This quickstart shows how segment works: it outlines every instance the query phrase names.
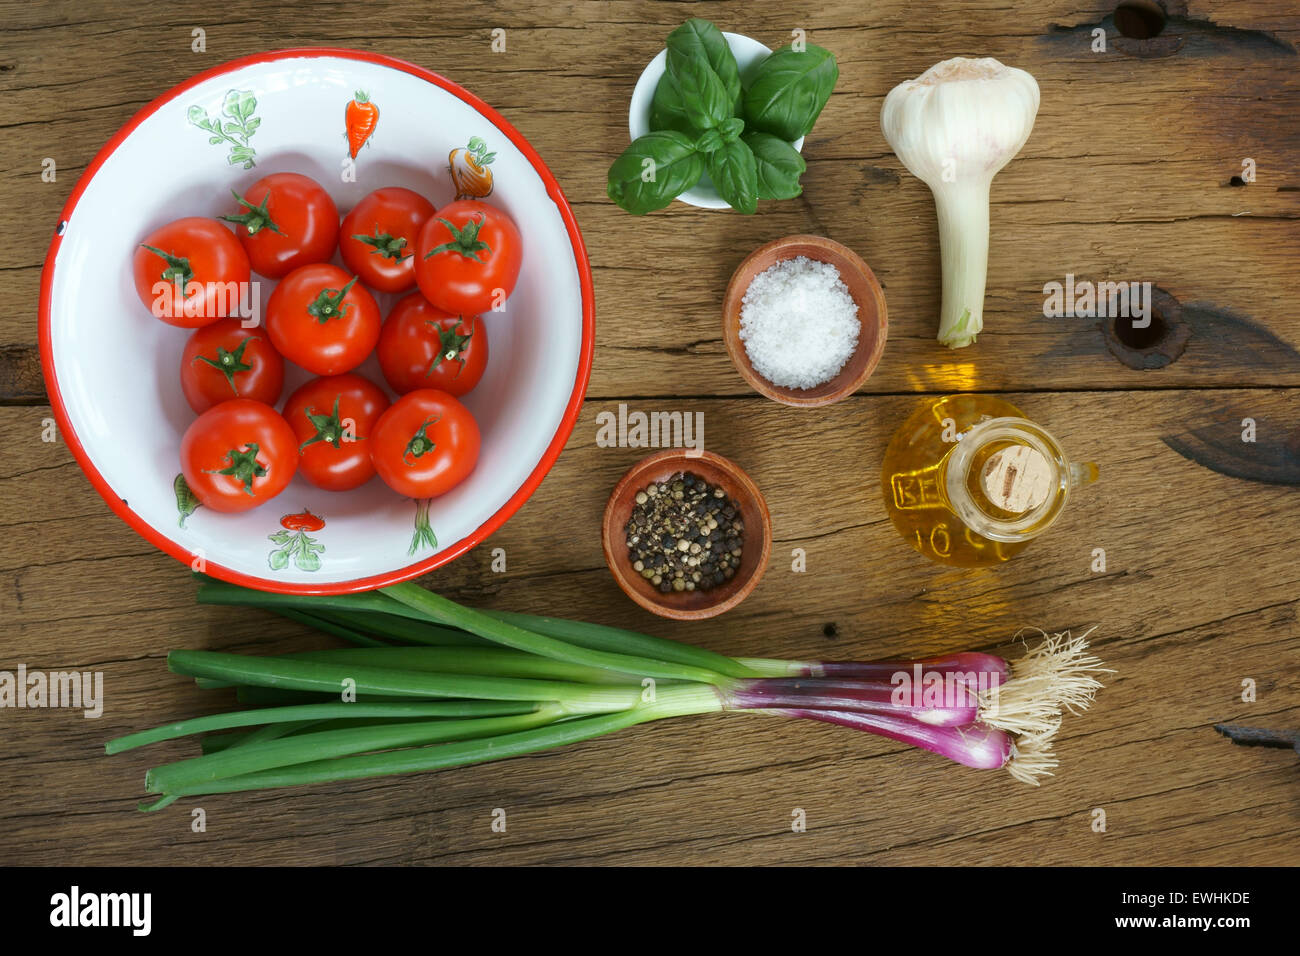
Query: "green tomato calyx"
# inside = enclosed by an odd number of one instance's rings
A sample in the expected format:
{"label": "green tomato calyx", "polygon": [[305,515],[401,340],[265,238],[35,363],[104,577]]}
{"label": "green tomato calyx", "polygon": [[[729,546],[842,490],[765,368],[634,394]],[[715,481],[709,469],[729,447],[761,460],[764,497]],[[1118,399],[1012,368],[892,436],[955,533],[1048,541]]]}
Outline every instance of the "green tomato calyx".
{"label": "green tomato calyx", "polygon": [[216,359],[201,355],[195,357],[195,361],[201,361],[222,373],[233,392],[238,396],[238,390],[234,381],[234,375],[238,372],[250,371],[253,367],[242,359],[248,343],[258,338],[254,336],[243,340],[234,350],[228,350],[218,345]]}
{"label": "green tomato calyx", "polygon": [[169,253],[159,248],[142,243],[141,247],[160,257],[167,263],[167,267],[160,274],[163,281],[179,285],[183,297],[186,293],[186,287],[193,278],[194,273],[189,262],[188,258]]}
{"label": "green tomato calyx", "polygon": [[325,442],[337,449],[341,447],[341,442],[361,439],[351,435],[340,417],[340,395],[336,395],[332,412],[328,414],[316,413],[312,406],[305,410],[306,416],[316,430],[316,434],[302,443],[299,447],[300,454],[309,446],[318,442]]}
{"label": "green tomato calyx", "polygon": [[257,235],[263,228],[280,235],[284,235],[283,231],[271,219],[267,206],[270,196],[269,189],[261,202],[257,206],[240,196],[238,192],[232,189],[232,194],[236,200],[246,211],[238,215],[220,217],[221,219],[243,225],[249,236]]}
{"label": "green tomato calyx", "polygon": [[343,301],[357,280],[355,275],[342,289],[323,288],[317,297],[307,308],[308,313],[323,325],[331,319],[346,317],[348,310]]}
{"label": "green tomato calyx", "polygon": [[436,443],[426,435],[426,431],[429,426],[439,421],[441,417],[426,420],[409,441],[403,455],[403,461],[408,467],[412,467],[416,464],[415,460],[436,448]]}
{"label": "green tomato calyx", "polygon": [[461,334],[463,319],[450,328],[443,328],[432,321],[428,323],[436,328],[440,339],[440,354],[431,364],[425,376],[431,375],[440,364],[445,361],[457,361],[461,364],[456,374],[457,378],[466,365],[463,355],[468,348],[474,333]]}
{"label": "green tomato calyx", "polygon": [[266,477],[269,469],[256,460],[260,449],[258,443],[247,443],[242,451],[233,448],[228,451],[224,459],[229,462],[228,468],[212,470],[205,468],[205,473],[231,476],[239,480],[243,486],[244,493],[253,496],[252,486],[254,478]]}
{"label": "green tomato calyx", "polygon": [[408,240],[402,237],[396,237],[388,233],[381,233],[376,225],[374,235],[355,234],[351,237],[373,247],[371,254],[379,254],[386,258],[400,262],[412,255],[408,252],[404,252]]}
{"label": "green tomato calyx", "polygon": [[423,257],[427,259],[441,252],[454,252],[480,263],[486,262],[477,254],[482,251],[492,252],[491,247],[477,237],[486,220],[485,214],[479,213],[477,221],[471,218],[460,228],[445,218],[437,217],[437,221],[443,224],[452,234],[452,241],[436,246]]}

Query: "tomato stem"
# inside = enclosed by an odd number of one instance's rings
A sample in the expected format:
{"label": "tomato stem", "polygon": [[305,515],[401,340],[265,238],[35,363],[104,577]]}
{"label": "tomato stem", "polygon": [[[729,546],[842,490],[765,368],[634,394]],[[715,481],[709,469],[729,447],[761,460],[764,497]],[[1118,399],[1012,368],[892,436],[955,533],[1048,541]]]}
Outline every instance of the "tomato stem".
{"label": "tomato stem", "polygon": [[439,245],[426,254],[424,258],[427,259],[441,252],[454,252],[480,263],[486,262],[477,254],[484,250],[491,252],[491,247],[486,243],[478,239],[478,235],[486,220],[485,215],[479,212],[477,222],[472,218],[458,229],[452,222],[440,217],[436,217],[452,234],[452,241]]}
{"label": "tomato stem", "polygon": [[381,233],[376,225],[374,235],[355,234],[351,237],[373,247],[372,254],[379,254],[389,259],[400,262],[411,256],[409,252],[402,254],[407,242],[406,238],[394,236],[388,233]]}
{"label": "tomato stem", "polygon": [[429,426],[439,421],[441,417],[426,420],[420,427],[408,443],[403,455],[403,461],[410,467],[415,466],[415,461],[410,459],[417,459],[436,448],[436,443],[426,435],[426,431]]}
{"label": "tomato stem", "polygon": [[435,322],[430,320],[425,323],[437,329],[440,340],[440,354],[431,364],[425,376],[432,375],[435,369],[444,361],[458,361],[461,365],[455,377],[459,376],[466,364],[463,354],[467,349],[474,333],[458,334],[463,327],[463,319],[459,319],[454,327],[444,329]]}
{"label": "tomato stem", "polygon": [[141,247],[159,256],[168,264],[161,274],[162,280],[179,285],[183,297],[185,295],[186,287],[193,278],[194,274],[189,262],[188,258],[163,251],[162,249],[142,243]]}
{"label": "tomato stem", "polygon": [[261,229],[266,228],[279,235],[285,235],[282,231],[272,220],[267,208],[270,196],[269,189],[259,205],[255,205],[239,195],[237,191],[232,188],[232,194],[239,204],[244,207],[247,211],[238,215],[219,217],[224,220],[244,225],[249,235],[256,235]]}
{"label": "tomato stem", "polygon": [[258,443],[246,443],[244,452],[231,448],[225,457],[231,463],[226,469],[204,469],[205,473],[226,475],[236,477],[243,485],[244,494],[253,495],[252,485],[254,477],[265,477],[268,473],[267,467],[258,462],[256,457],[260,450]]}
{"label": "tomato stem", "polygon": [[194,361],[202,361],[223,374],[233,392],[238,395],[238,390],[234,381],[235,372],[251,371],[252,365],[243,362],[243,354],[248,344],[257,339],[255,335],[242,341],[232,352],[221,346],[217,346],[217,355],[215,359],[200,355],[196,356]]}
{"label": "tomato stem", "polygon": [[308,306],[307,311],[323,325],[330,319],[345,317],[348,311],[343,305],[343,300],[357,281],[355,276],[340,290],[326,288],[322,289],[316,299]]}
{"label": "tomato stem", "polygon": [[335,399],[332,414],[323,414],[315,413],[314,408],[307,408],[305,414],[317,431],[315,435],[301,444],[299,448],[300,453],[307,447],[312,444],[323,441],[328,443],[337,449],[341,447],[340,442],[345,441],[363,440],[359,437],[348,436],[340,418],[340,405],[341,393]]}

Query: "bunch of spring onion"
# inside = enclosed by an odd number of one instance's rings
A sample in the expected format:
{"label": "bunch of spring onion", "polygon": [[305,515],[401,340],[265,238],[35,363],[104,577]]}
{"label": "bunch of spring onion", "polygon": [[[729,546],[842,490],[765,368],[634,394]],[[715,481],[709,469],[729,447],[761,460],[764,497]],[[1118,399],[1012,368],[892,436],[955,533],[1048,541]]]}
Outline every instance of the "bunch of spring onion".
{"label": "bunch of spring onion", "polygon": [[1006,768],[1018,779],[1034,785],[1057,765],[1051,745],[1064,713],[1084,710],[1093,698],[1102,669],[1083,636],[1047,635],[1015,663],[978,651],[916,661],[820,662],[729,657],[683,643],[589,623],[464,607],[409,582],[354,596],[273,595],[204,578],[197,593],[200,603],[266,607],[358,646],[267,657],[182,649],[168,654],[168,667],[210,689],[233,687],[247,709],[173,723],[116,739],[105,745],[109,754],[200,733],[202,755],[157,767],[146,775],[146,790],[160,798],[140,809],[158,809],[184,797],[416,772],[480,763],[566,745],[662,718],[730,711],[812,719],[876,734],[939,754],[972,768]]}

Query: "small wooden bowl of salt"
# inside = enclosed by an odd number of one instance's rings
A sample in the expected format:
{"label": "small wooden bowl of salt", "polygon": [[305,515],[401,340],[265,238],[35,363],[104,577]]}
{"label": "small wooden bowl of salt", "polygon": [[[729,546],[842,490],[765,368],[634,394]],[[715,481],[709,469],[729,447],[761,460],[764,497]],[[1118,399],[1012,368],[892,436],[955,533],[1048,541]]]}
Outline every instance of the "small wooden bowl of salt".
{"label": "small wooden bowl of salt", "polygon": [[884,294],[870,267],[852,250],[826,237],[796,234],[769,242],[751,253],[736,270],[727,287],[723,308],[723,335],[734,366],[754,390],[775,401],[792,406],[816,407],[834,403],[857,391],[870,376],[879,362],[887,337],[887,312]]}

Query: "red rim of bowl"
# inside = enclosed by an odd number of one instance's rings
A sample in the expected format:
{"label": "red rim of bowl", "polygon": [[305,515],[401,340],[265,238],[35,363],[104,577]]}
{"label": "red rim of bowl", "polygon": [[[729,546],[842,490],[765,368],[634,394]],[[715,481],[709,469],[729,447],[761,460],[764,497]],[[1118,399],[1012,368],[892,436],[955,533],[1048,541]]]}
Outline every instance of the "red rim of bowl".
{"label": "red rim of bowl", "polygon": [[[274,50],[235,59],[202,72],[167,91],[141,109],[102,147],[77,183],[60,213],[59,223],[70,222],[79,199],[102,165],[135,129],[162,106],[200,83],[248,66],[286,59],[331,57],[364,61],[417,76],[463,100],[498,128],[533,166],[558,210],[570,239],[581,286],[583,333],[576,380],[559,427],[535,468],[507,501],[472,533],[428,558],[390,572],[352,580],[321,584],[280,581],[244,574],[208,561],[206,573],[233,583],[265,591],[316,595],[351,593],[381,587],[418,577],[459,557],[497,530],[531,495],[558,458],[577,421],[590,376],[594,347],[594,294],[589,260],[574,214],[556,179],[530,144],[503,116],[482,100],[455,83],[427,69],[393,57],[345,48],[318,47]],[[114,491],[95,467],[71,425],[58,385],[51,349],[50,306],[55,260],[63,239],[57,229],[43,264],[39,309],[39,347],[46,388],[58,426],[76,461],[109,507],[147,541],[183,563],[191,564],[192,553],[160,532],[133,511]]]}

